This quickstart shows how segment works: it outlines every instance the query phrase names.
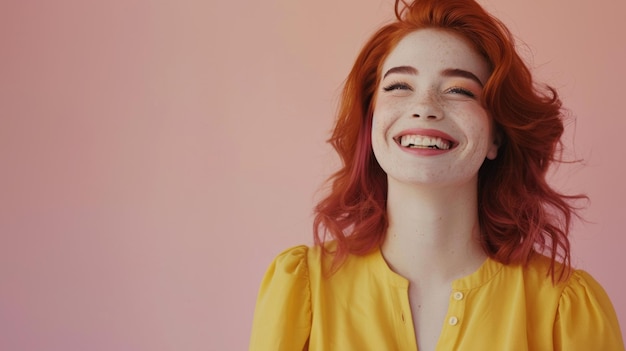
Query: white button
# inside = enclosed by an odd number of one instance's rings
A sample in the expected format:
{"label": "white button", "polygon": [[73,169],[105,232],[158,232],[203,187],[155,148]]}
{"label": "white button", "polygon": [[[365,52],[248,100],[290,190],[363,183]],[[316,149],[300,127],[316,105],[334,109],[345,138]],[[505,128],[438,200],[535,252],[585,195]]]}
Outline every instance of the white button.
{"label": "white button", "polygon": [[458,322],[458,318],[454,316],[452,316],[451,318],[450,316],[448,323],[449,321],[449,324],[453,326],[457,324]]}
{"label": "white button", "polygon": [[462,292],[458,291],[454,293],[453,296],[455,300],[459,301],[463,299],[464,295]]}

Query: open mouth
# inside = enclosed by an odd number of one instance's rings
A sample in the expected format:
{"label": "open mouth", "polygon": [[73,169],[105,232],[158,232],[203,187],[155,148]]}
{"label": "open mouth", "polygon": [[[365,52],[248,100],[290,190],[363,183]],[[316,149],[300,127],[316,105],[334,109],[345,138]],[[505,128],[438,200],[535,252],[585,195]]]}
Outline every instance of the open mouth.
{"label": "open mouth", "polygon": [[397,140],[401,146],[410,148],[433,149],[442,150],[446,150],[450,149],[453,145],[452,141],[443,139],[438,137],[417,135],[403,135]]}

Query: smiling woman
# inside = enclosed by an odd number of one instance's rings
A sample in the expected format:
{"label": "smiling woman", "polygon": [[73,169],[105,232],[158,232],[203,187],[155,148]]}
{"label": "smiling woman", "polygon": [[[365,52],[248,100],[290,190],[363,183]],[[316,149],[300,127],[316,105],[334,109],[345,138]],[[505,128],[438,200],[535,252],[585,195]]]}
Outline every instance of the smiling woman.
{"label": "smiling woman", "polygon": [[571,218],[576,215],[572,202],[584,196],[567,196],[551,188],[544,177],[551,164],[558,161],[556,152],[563,132],[563,117],[557,92],[553,88],[537,89],[530,72],[514,49],[513,39],[505,27],[473,1],[464,0],[418,0],[408,5],[396,0],[396,21],[381,28],[364,46],[346,82],[335,128],[330,141],[344,162],[342,168],[330,178],[331,191],[316,207],[314,247],[299,246],[281,253],[269,267],[258,295],[250,350],[589,350],[625,350],[614,309],[602,287],[588,273],[571,267],[568,235]]}
{"label": "smiling woman", "polygon": [[478,170],[485,159],[496,159],[498,145],[495,141],[491,118],[481,103],[483,82],[488,81],[490,68],[487,62],[463,37],[438,29],[424,29],[406,35],[397,45],[383,63],[384,74],[374,98],[375,107],[372,122],[372,148],[377,161],[387,176],[388,188],[392,189],[395,182],[410,182],[417,186],[421,184],[425,189],[432,189],[434,185],[455,181],[459,187],[461,182],[475,192]]}

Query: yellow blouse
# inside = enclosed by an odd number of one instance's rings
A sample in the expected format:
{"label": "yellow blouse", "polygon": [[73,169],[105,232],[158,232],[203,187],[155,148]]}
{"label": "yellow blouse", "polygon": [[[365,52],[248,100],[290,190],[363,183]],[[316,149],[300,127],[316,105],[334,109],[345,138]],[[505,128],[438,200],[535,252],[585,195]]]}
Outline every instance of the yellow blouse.
{"label": "yellow blouse", "polygon": [[[365,256],[350,256],[337,272],[329,277],[322,275],[322,266],[327,267],[330,257],[321,255],[320,247],[297,246],[281,253],[270,266],[261,284],[255,312],[250,344],[250,351],[308,350],[313,351],[362,351],[417,350],[408,296],[408,280],[390,270],[379,250]],[[603,288],[585,271],[575,270],[568,281],[554,285],[546,274],[549,264],[548,258],[536,254],[527,267],[504,265],[488,258],[475,273],[453,282],[447,315],[443,324],[436,350],[478,350],[482,351],[525,350],[581,350],[596,351],[625,350],[616,315],[611,303]]]}

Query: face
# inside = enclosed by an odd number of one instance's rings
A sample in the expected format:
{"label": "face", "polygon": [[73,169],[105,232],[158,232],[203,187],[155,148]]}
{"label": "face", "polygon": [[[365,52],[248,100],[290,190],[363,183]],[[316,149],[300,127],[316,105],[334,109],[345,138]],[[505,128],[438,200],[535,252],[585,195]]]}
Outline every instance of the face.
{"label": "face", "polygon": [[393,181],[434,185],[476,185],[478,169],[486,158],[495,159],[498,147],[495,142],[491,119],[481,104],[482,89],[490,74],[488,64],[464,38],[450,32],[434,29],[422,29],[406,35],[384,61],[376,93],[372,125],[372,146],[376,159],[387,174],[390,185]]}

